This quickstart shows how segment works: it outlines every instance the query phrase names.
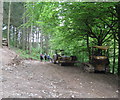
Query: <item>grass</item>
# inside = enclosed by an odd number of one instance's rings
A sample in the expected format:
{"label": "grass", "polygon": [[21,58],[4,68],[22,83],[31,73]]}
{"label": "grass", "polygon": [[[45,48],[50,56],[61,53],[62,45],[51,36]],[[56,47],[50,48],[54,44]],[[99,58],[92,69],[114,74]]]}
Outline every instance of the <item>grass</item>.
{"label": "grass", "polygon": [[37,52],[32,51],[31,55],[30,53],[29,55],[28,51],[19,49],[17,49],[15,50],[18,55],[19,53],[19,56],[25,59],[30,59],[39,60],[40,59],[39,56],[40,54]]}

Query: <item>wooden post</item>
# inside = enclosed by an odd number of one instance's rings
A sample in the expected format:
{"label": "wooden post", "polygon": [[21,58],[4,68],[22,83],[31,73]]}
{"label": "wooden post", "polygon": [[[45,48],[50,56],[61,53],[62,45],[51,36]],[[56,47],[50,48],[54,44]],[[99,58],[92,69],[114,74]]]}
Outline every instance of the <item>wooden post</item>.
{"label": "wooden post", "polygon": [[2,46],[2,29],[3,17],[3,4],[2,0],[0,0],[0,49]]}

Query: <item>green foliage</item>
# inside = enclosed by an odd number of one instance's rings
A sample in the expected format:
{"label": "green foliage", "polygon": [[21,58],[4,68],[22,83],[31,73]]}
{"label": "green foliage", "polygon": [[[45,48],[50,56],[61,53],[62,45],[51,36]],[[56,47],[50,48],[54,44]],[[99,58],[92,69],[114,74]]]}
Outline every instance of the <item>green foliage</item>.
{"label": "green foliage", "polygon": [[[117,20],[115,8],[116,2],[109,2],[105,3],[101,2],[63,2],[65,3],[57,2],[27,2],[25,5],[26,9],[23,18],[27,18],[27,19],[26,23],[21,25],[21,26],[29,28],[30,26],[39,27],[42,35],[46,35],[49,37],[49,41],[48,48],[44,47],[46,46],[40,47],[43,49],[37,49],[33,46],[31,54],[28,54],[28,51],[24,51],[20,50],[19,52],[21,52],[21,56],[27,58],[39,59],[39,53],[43,52],[44,54],[46,51],[46,49],[49,49],[49,54],[53,54],[56,49],[63,49],[65,50],[65,54],[71,56],[71,55],[75,55],[77,56],[79,61],[84,62],[90,61],[89,60],[88,46],[91,47],[95,45],[105,45],[110,46],[109,54],[110,64],[111,69],[112,71],[113,58],[114,38],[114,34],[116,37],[116,41],[118,38],[117,33],[118,29],[117,24]],[[117,71],[117,61],[116,59],[115,66],[115,74]],[[87,41],[87,35],[89,38],[89,44]],[[118,49],[116,49],[116,56],[118,53]],[[117,60],[117,55],[116,58]]]}
{"label": "green foliage", "polygon": [[[11,13],[10,17],[11,15],[10,23],[13,25],[18,27],[19,26],[22,24],[23,24],[22,18],[24,10],[24,2],[11,2]],[[9,7],[9,2],[4,2],[3,7],[3,23],[7,25],[8,23],[8,13],[9,9],[8,11]]]}
{"label": "green foliage", "polygon": [[41,59],[40,58],[40,54],[38,49],[32,48],[32,53],[30,55],[26,49],[26,51],[21,49],[19,49],[16,51],[19,55],[20,54],[21,57],[27,59],[31,59],[29,58],[37,60]]}

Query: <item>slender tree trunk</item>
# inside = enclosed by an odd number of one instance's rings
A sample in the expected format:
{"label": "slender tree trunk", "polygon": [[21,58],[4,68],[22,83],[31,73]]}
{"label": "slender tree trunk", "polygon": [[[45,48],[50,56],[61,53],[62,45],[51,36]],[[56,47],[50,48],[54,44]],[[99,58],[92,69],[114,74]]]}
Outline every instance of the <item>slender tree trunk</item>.
{"label": "slender tree trunk", "polygon": [[29,54],[29,46],[30,34],[30,30],[28,26],[27,31],[27,48]]}
{"label": "slender tree trunk", "polygon": [[21,32],[19,28],[18,33],[18,48],[22,49],[19,47],[23,46],[21,44]]}
{"label": "slender tree trunk", "polygon": [[22,49],[22,44],[23,46],[22,42],[23,44],[23,34],[22,30],[23,32],[22,28],[20,29],[19,30],[19,38],[18,36],[19,40],[19,48]]}
{"label": "slender tree trunk", "polygon": [[24,46],[25,44],[24,50],[27,50],[27,28],[25,28],[25,43]]}
{"label": "slender tree trunk", "polygon": [[18,47],[18,29],[16,27],[16,36],[15,39],[16,37],[15,47]]}
{"label": "slender tree trunk", "polygon": [[49,48],[49,44],[48,42],[49,40],[48,35],[45,35],[45,53],[48,54],[49,50],[48,52]]}
{"label": "slender tree trunk", "polygon": [[[25,33],[26,31],[25,36],[25,50],[28,50],[29,44],[29,27],[27,28],[25,28]],[[26,18],[25,16],[25,22],[29,21],[28,20],[27,16]]]}
{"label": "slender tree trunk", "polygon": [[[32,45],[34,45],[34,38],[36,38],[34,37],[35,32],[32,32]],[[32,27],[33,28],[33,27]],[[33,29],[32,29],[33,30]]]}
{"label": "slender tree trunk", "polygon": [[89,62],[90,60],[90,52],[89,41],[89,37],[87,33],[87,47],[89,58]]}
{"label": "slender tree trunk", "polygon": [[16,29],[13,25],[13,45],[15,48],[15,39]]}
{"label": "slender tree trunk", "polygon": [[9,29],[9,43],[13,42],[11,41],[12,39],[11,40],[12,36],[12,29],[10,24]]}
{"label": "slender tree trunk", "polygon": [[[25,39],[26,37],[25,32],[25,28],[24,26],[22,33],[22,49],[25,50]],[[23,18],[23,24],[25,24],[25,18]]]}
{"label": "slender tree trunk", "polygon": [[39,28],[37,26],[36,30],[37,28],[36,33],[36,39],[37,49],[39,46]]}
{"label": "slender tree trunk", "polygon": [[40,43],[41,53],[43,53],[43,35],[41,33],[40,38]]}
{"label": "slender tree trunk", "polygon": [[32,36],[32,31],[33,27],[32,24],[30,28],[29,41],[29,54],[31,54],[32,42],[31,38]]}
{"label": "slender tree trunk", "polygon": [[115,36],[115,32],[114,35],[114,53],[113,60],[113,64],[112,73],[114,74],[115,61],[116,54],[115,50],[116,52],[116,43]]}
{"label": "slender tree trunk", "polygon": [[83,61],[84,62],[85,62],[84,57],[85,59],[84,54],[85,54],[83,50],[82,56],[83,58],[82,57]]}
{"label": "slender tree trunk", "polygon": [[[100,40],[98,40],[98,46],[102,46],[102,41]],[[98,54],[101,55],[102,55],[102,50],[100,49],[98,49]]]}
{"label": "slender tree trunk", "polygon": [[28,26],[27,31],[27,45],[26,46],[29,54],[29,33],[30,35],[29,31],[30,33],[29,28]]}
{"label": "slender tree trunk", "polygon": [[9,44],[10,46],[9,40],[10,28],[10,19],[11,7],[11,2],[9,2],[9,6],[8,19],[8,28],[7,37],[8,43],[8,47],[10,47]]}
{"label": "slender tree trunk", "polygon": [[14,32],[13,25],[11,25],[11,32],[12,36],[11,34],[12,38],[11,36],[12,46],[14,46]]}
{"label": "slender tree trunk", "polygon": [[3,21],[2,23],[3,13],[3,3],[4,2],[0,1],[0,49],[2,46],[2,25]]}
{"label": "slender tree trunk", "polygon": [[40,39],[41,41],[40,35],[40,33],[41,35],[40,30],[38,30],[38,44],[39,48],[38,46],[39,50],[39,53],[41,53],[41,47],[40,49],[41,45],[40,42],[41,44]]}
{"label": "slender tree trunk", "polygon": [[38,42],[39,44],[38,37],[38,27],[36,27],[36,43],[38,48]]}
{"label": "slender tree trunk", "polygon": [[28,37],[27,38],[28,34],[28,28],[25,28],[25,50],[27,50]]}

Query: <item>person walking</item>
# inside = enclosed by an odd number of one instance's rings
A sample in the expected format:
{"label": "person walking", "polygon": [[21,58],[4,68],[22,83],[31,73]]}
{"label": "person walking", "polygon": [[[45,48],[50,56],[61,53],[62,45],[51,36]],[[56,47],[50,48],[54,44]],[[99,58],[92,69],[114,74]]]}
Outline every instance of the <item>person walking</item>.
{"label": "person walking", "polygon": [[50,61],[50,55],[47,56],[48,61]]}
{"label": "person walking", "polygon": [[45,53],[44,58],[46,62],[47,59],[47,55]]}
{"label": "person walking", "polygon": [[52,62],[52,57],[51,59],[50,55],[48,55],[48,61],[51,62]]}
{"label": "person walking", "polygon": [[44,55],[40,54],[40,59],[42,63],[43,60],[43,56]]}

